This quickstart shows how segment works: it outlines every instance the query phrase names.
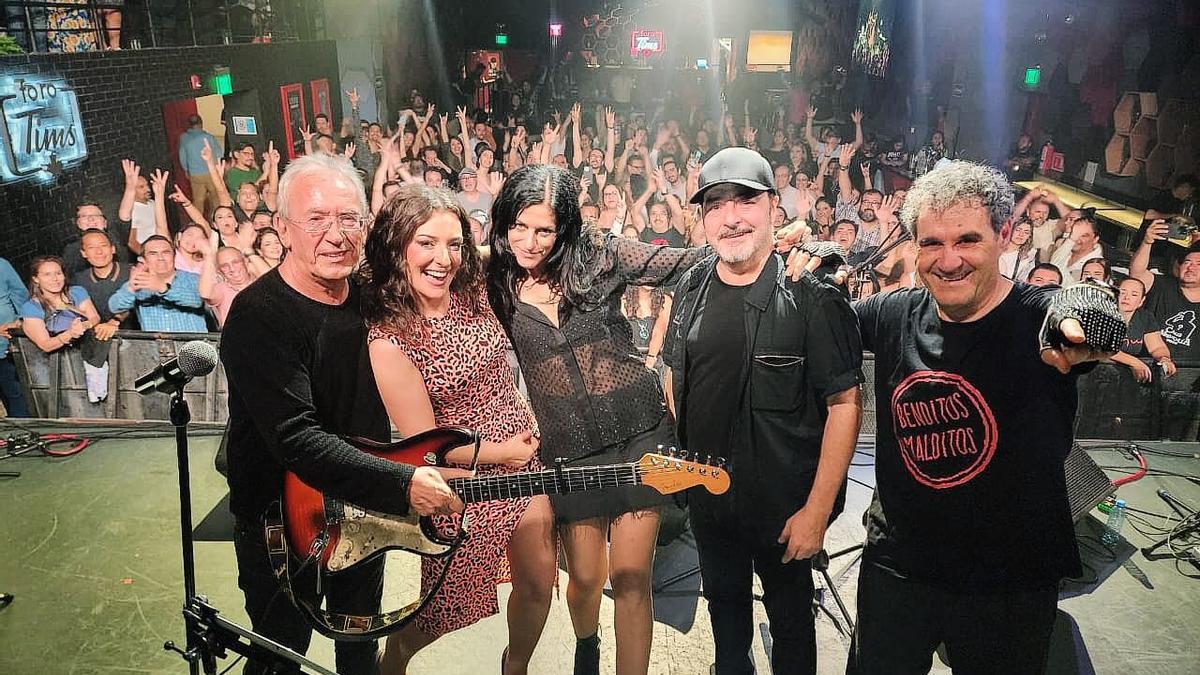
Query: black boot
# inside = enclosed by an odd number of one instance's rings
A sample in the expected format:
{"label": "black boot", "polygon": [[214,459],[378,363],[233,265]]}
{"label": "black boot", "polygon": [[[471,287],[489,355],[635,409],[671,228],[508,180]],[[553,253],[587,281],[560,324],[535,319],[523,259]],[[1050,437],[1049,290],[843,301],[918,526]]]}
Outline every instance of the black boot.
{"label": "black boot", "polygon": [[599,675],[600,645],[600,638],[598,632],[592,636],[585,638],[577,639],[575,655],[574,675]]}

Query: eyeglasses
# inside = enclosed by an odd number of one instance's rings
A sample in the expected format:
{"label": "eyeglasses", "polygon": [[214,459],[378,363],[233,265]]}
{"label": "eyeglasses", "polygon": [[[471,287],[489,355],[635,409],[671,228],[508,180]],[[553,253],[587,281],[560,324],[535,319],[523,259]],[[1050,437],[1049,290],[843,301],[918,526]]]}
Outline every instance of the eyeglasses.
{"label": "eyeglasses", "polygon": [[314,215],[304,220],[299,221],[284,217],[288,221],[299,225],[305,232],[314,234],[328,231],[336,220],[341,231],[348,232],[357,232],[365,226],[366,218],[356,213],[344,213],[331,216]]}

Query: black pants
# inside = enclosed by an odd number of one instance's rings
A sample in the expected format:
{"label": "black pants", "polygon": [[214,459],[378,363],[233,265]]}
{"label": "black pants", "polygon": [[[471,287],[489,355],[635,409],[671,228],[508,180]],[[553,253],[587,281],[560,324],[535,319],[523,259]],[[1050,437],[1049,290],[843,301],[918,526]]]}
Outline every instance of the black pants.
{"label": "black pants", "polygon": [[[302,654],[306,653],[312,637],[312,630],[306,619],[283,592],[271,569],[261,525],[238,518],[235,525],[234,545],[239,571],[238,583],[245,596],[245,606],[254,631]],[[322,580],[322,589],[329,610],[359,615],[378,614],[382,595],[383,559],[379,558],[333,576],[325,575]],[[344,675],[374,675],[378,672],[376,660],[378,647],[377,641],[360,642],[335,642],[336,671]],[[296,575],[293,566],[293,591],[306,594],[314,606],[319,606],[320,598],[317,594],[315,570],[311,567]],[[243,671],[247,675],[267,672],[265,665],[250,662]]]}
{"label": "black pants", "polygon": [[914,581],[900,579],[875,565],[864,562],[859,576],[857,624],[847,667],[848,675],[903,675],[928,673],[932,664],[932,656],[939,644],[945,643],[951,667],[956,675],[1041,675],[1044,671],[1057,604],[1057,588],[1053,585],[1025,590],[982,593],[956,593]]}
{"label": "black pants", "polygon": [[699,555],[704,596],[707,600],[716,651],[716,675],[748,675],[755,672],[750,653],[753,636],[753,612],[752,575],[757,573],[763,585],[763,602],[768,616],[773,645],[771,662],[773,675],[804,675],[816,673],[815,625],[812,604],[814,590],[810,559],[781,564],[784,546],[773,544],[724,509],[700,507],[693,499],[691,518]]}

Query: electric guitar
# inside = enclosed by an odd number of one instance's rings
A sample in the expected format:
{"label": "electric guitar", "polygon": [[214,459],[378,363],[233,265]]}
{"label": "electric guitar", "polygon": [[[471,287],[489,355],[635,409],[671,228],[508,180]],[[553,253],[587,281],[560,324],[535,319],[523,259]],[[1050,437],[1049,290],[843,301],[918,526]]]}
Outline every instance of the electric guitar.
{"label": "electric guitar", "polygon": [[[282,507],[283,527],[289,549],[302,560],[319,560],[322,572],[338,573],[393,549],[425,556],[438,557],[450,555],[465,538],[468,524],[464,520],[452,537],[440,535],[430,517],[402,516],[369,511],[323,494],[288,471],[285,476]],[[665,495],[698,486],[718,495],[729,489],[730,478],[720,461],[687,459],[673,448],[661,453],[647,453],[634,463],[569,468],[560,462],[555,468],[540,471],[471,478],[452,478],[446,482],[465,504],[548,494],[563,494],[633,485],[646,485]],[[382,459],[414,466],[445,466],[445,455],[454,448],[474,444],[478,450],[478,435],[463,427],[443,427],[432,429],[396,443],[380,443],[359,438],[345,439],[365,452]]]}

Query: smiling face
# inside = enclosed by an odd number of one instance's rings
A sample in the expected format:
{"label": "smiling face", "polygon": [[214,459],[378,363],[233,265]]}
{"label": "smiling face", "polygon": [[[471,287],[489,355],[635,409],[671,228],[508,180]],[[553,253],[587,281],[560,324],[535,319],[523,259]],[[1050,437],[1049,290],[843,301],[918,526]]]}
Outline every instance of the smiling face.
{"label": "smiling face", "polygon": [[918,215],[915,236],[917,244],[917,271],[938,304],[940,311],[955,321],[967,320],[983,309],[999,288],[1000,278],[998,259],[1008,235],[1007,229],[998,235],[992,228],[987,209],[978,203],[960,202],[940,212],[927,209]]}
{"label": "smiling face", "polygon": [[703,196],[703,217],[704,229],[707,240],[713,246],[722,262],[735,267],[754,262],[761,256],[765,256],[773,246],[772,215],[778,203],[778,198],[766,192],[754,192],[728,183],[711,187]]}
{"label": "smiling face", "polygon": [[1086,220],[1079,220],[1072,227],[1070,233],[1070,238],[1072,242],[1072,254],[1084,254],[1093,250],[1098,240],[1098,236],[1092,223]]}
{"label": "smiling face", "polygon": [[587,154],[589,167],[590,165],[593,170],[598,170],[602,167],[604,159],[604,153],[598,149],[592,149]]}
{"label": "smiling face", "polygon": [[1031,221],[1036,225],[1041,225],[1047,221],[1049,214],[1049,205],[1039,200],[1029,207],[1028,211],[1028,215]]}
{"label": "smiling face", "polygon": [[553,249],[557,237],[556,222],[553,209],[545,202],[529,206],[522,210],[506,234],[509,245],[518,264],[524,269],[536,274]]}
{"label": "smiling face", "polygon": [[241,287],[250,280],[245,258],[241,251],[231,248],[223,248],[218,251],[216,261],[218,270],[228,283],[236,287]]}
{"label": "smiling face", "polygon": [[[362,217],[360,191],[348,180],[340,175],[324,173],[312,173],[297,177],[285,215],[279,214],[277,220],[282,240],[290,252],[283,264],[298,277],[304,277],[324,287],[329,287],[346,279],[356,267],[361,253],[363,229],[343,230],[337,222],[337,217],[349,215]],[[305,228],[312,222],[335,220],[327,230],[309,233]]]}
{"label": "smiling face", "polygon": [[107,221],[100,207],[89,204],[80,206],[77,208],[76,222],[77,228],[81,231],[85,231],[91,229],[97,229],[104,230],[107,226]]}
{"label": "smiling face", "polygon": [[452,154],[461,158],[464,153],[464,147],[460,138],[455,137],[450,140],[449,146]]}
{"label": "smiling face", "polygon": [[831,240],[838,244],[844,251],[849,252],[853,246],[857,236],[857,229],[855,225],[852,221],[840,221],[836,226],[831,236]]}
{"label": "smiling face", "polygon": [[81,239],[81,250],[84,258],[93,269],[104,269],[112,263],[115,252],[115,247],[103,233],[97,232],[90,232],[83,235]]}
{"label": "smiling face", "polygon": [[252,183],[244,183],[238,187],[237,198],[237,203],[244,213],[248,214],[252,214],[259,204],[259,195],[257,190]]}
{"label": "smiling face", "polygon": [[1183,289],[1191,289],[1200,288],[1200,252],[1194,252],[1186,255],[1180,265],[1179,272],[1180,284]]}
{"label": "smiling face", "polygon": [[41,262],[33,272],[33,279],[45,294],[56,295],[62,293],[66,284],[65,275],[61,266],[57,261],[47,260]]}
{"label": "smiling face", "polygon": [[258,247],[258,252],[264,259],[274,262],[278,262],[282,257],[285,249],[279,236],[268,232],[262,237]]}
{"label": "smiling face", "polygon": [[435,211],[426,222],[419,226],[405,250],[404,273],[423,311],[443,309],[448,305],[451,284],[462,263],[464,240],[462,224],[454,213],[443,211]]}

